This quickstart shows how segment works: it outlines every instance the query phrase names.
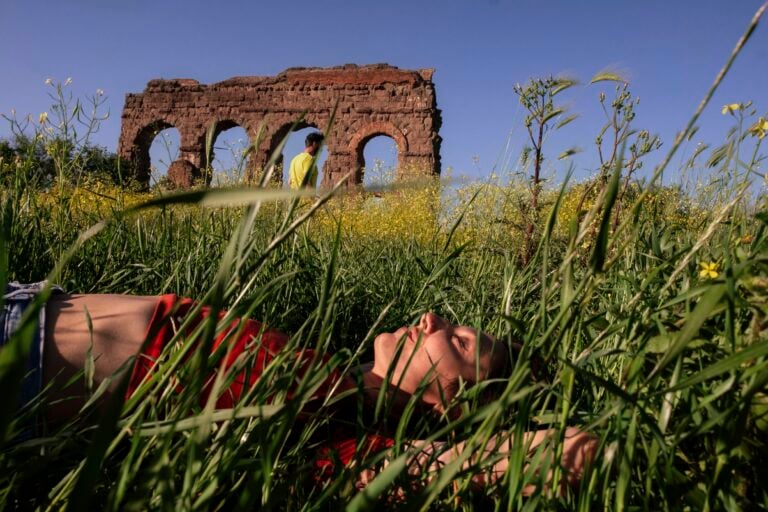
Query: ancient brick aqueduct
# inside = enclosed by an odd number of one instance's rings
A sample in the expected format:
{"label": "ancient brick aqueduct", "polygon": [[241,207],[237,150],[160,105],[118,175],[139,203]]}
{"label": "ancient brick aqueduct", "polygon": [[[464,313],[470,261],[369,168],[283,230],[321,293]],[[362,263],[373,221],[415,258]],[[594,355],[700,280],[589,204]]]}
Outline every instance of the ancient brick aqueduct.
{"label": "ancient brick aqueduct", "polygon": [[304,112],[304,119],[295,128],[314,127],[326,131],[333,108],[337,104],[336,116],[326,143],[328,155],[323,170],[323,186],[336,184],[351,170],[355,170],[354,183],[362,182],[363,150],[366,142],[377,135],[390,136],[398,146],[398,173],[413,172],[440,174],[440,136],[441,114],[437,106],[431,69],[403,70],[384,64],[366,66],[348,65],[330,68],[292,68],[272,77],[236,77],[208,86],[191,79],[151,80],[143,93],[126,95],[118,152],[121,157],[131,162],[137,181],[148,184],[150,169],[149,149],[154,137],[165,128],[176,127],[180,134],[180,155],[169,169],[169,177],[180,186],[189,185],[205,165],[206,132],[215,121],[214,139],[221,132],[236,126],[244,127],[251,141],[256,141],[258,130],[263,129],[261,141],[249,157],[248,173],[257,173],[265,167],[273,151]]}

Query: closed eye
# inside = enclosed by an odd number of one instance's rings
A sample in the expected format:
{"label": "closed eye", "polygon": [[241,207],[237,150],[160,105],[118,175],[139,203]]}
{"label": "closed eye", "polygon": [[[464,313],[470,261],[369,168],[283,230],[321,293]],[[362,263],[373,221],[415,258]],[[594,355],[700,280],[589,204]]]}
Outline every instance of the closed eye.
{"label": "closed eye", "polygon": [[467,349],[467,341],[463,338],[455,334],[453,336],[454,341],[458,344],[461,349],[461,350],[466,351]]}

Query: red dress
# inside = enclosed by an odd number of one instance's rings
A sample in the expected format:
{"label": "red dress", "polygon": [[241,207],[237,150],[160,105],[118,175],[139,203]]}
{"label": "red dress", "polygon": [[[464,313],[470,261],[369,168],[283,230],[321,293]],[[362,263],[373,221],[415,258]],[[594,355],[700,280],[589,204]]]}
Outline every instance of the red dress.
{"label": "red dress", "polygon": [[[251,368],[240,372],[226,391],[218,397],[216,404],[219,409],[232,408],[242,395],[243,391],[256,382],[274,356],[283,350],[289,339],[286,334],[267,328],[259,322],[245,319],[245,325],[241,325],[242,320],[236,318],[214,341],[212,350],[216,350],[232,330],[242,328],[242,334],[235,340],[226,357],[226,368],[230,368],[242,353],[248,350],[256,352],[255,365]],[[127,396],[131,396],[151,371],[166,344],[170,341],[195,304],[191,299],[178,297],[174,294],[167,294],[160,297],[148,328],[149,340],[144,349],[137,357],[128,386]],[[369,434],[360,443],[361,449],[358,453],[358,440],[345,434],[329,439],[328,443],[320,449],[315,465],[320,475],[329,475],[333,469],[333,460],[337,460],[346,466],[359,452],[362,456],[392,447],[393,442],[390,438],[376,434]],[[319,397],[325,396],[334,385],[348,389],[356,386],[348,377],[340,382],[340,374],[334,369],[314,394]],[[202,307],[199,315],[191,320],[185,332],[190,333],[210,314],[210,308]],[[306,370],[315,355],[313,350],[305,350],[296,355],[302,358],[302,371]],[[212,376],[204,389],[203,402],[207,397],[213,380]],[[327,354],[322,360],[328,361]],[[260,338],[259,344],[253,342]]]}

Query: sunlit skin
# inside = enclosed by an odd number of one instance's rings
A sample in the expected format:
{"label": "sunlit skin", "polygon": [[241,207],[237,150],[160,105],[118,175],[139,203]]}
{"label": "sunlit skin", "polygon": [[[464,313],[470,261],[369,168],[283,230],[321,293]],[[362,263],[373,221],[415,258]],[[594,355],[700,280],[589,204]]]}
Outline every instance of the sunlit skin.
{"label": "sunlit skin", "polygon": [[502,364],[508,356],[506,348],[488,335],[468,326],[452,324],[445,319],[433,313],[423,314],[417,324],[411,327],[405,326],[393,332],[380,333],[374,341],[374,363],[367,368],[367,381],[374,385],[387,380],[401,391],[411,395],[415,394],[420,386],[424,386],[422,400],[440,409],[454,397],[460,381],[475,383],[487,378],[492,370]]}
{"label": "sunlit skin", "polygon": [[[73,379],[76,385],[68,387],[54,384],[48,398],[56,404],[48,409],[48,418],[54,422],[77,414],[86,397],[85,389],[79,378],[90,346],[95,363],[94,378],[96,386],[120,369],[141,347],[157,298],[120,295],[62,295],[52,297],[46,307],[46,329],[43,372],[43,386]],[[366,391],[374,395],[385,381],[397,397],[406,399],[423,390],[422,400],[439,411],[444,410],[454,397],[462,380],[468,386],[487,378],[510,360],[505,345],[471,327],[453,324],[432,313],[425,313],[413,327],[403,327],[393,332],[379,334],[374,341],[374,361],[360,367]],[[561,462],[565,470],[562,485],[578,483],[587,461],[594,460],[598,444],[596,438],[572,426],[566,430],[563,442]],[[436,472],[465,449],[464,442],[459,442],[446,451],[444,442],[426,442],[414,440],[407,444],[417,450],[408,467],[408,473]],[[508,453],[512,446],[522,443],[530,450],[553,440],[558,433],[552,429],[525,433],[520,439],[502,431],[488,441],[488,445],[482,448],[473,447],[472,458],[466,464],[488,457]],[[493,465],[490,474],[478,473],[472,480],[479,484],[486,484],[505,474],[509,461],[504,456]],[[372,473],[365,469],[358,477],[363,486]],[[527,486],[523,494],[531,493],[535,486]],[[85,319],[86,310],[91,320],[90,329]],[[512,346],[516,353],[520,346]]]}
{"label": "sunlit skin", "polygon": [[[474,383],[486,378],[489,372],[508,357],[506,348],[483,332],[479,335],[473,327],[454,325],[433,313],[425,313],[414,327],[402,327],[394,332],[378,334],[374,343],[374,361],[361,367],[367,389],[378,389],[389,373],[390,385],[394,384],[406,395],[414,394],[424,380],[428,382],[422,398],[425,402],[438,408],[452,399],[460,378],[468,383]],[[62,379],[70,379],[83,367],[87,351],[92,339],[97,381],[101,381],[118,370],[128,358],[137,353],[142,344],[157,298],[119,295],[56,295],[49,301],[44,368],[44,380],[47,384],[57,375]],[[80,399],[72,399],[72,394],[85,395],[78,380],[75,386],[55,392],[55,398],[69,398],[52,409],[53,416],[69,416],[75,413],[84,402]],[[91,317],[92,333],[85,321],[86,309]],[[400,355],[392,366],[399,344],[403,344]]]}
{"label": "sunlit skin", "polygon": [[[439,409],[453,398],[460,378],[468,383],[474,383],[486,378],[489,372],[508,357],[506,348],[485,333],[479,335],[473,327],[454,325],[433,313],[425,313],[414,327],[401,327],[394,332],[378,334],[374,343],[374,362],[361,366],[366,387],[374,390],[379,388],[391,370],[389,382],[397,385],[404,395],[414,394],[424,380],[428,382],[421,399]],[[124,362],[140,350],[157,298],[122,295],[61,295],[52,297],[47,306],[46,344],[44,366],[44,380],[46,384],[58,376],[62,381],[74,377],[83,366],[88,348],[92,340],[97,383],[116,372]],[[67,417],[76,413],[84,400],[71,395],[86,395],[78,379],[75,385],[66,389],[54,387],[54,399],[67,399],[51,409],[52,416]],[[396,357],[399,342],[403,348],[394,365],[389,369]],[[85,319],[85,310],[91,318],[92,333]]]}

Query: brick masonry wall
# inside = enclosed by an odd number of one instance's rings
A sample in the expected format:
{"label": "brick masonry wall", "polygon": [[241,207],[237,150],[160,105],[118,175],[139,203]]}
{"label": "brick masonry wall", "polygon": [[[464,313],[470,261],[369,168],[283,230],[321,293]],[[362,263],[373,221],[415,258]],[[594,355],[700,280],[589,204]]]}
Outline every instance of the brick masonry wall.
{"label": "brick masonry wall", "polygon": [[181,137],[179,161],[172,178],[180,187],[191,183],[183,173],[200,176],[200,169],[205,166],[205,144],[207,129],[216,122],[215,135],[234,126],[241,126],[248,133],[251,143],[258,145],[249,158],[248,169],[252,177],[263,171],[273,151],[304,112],[304,120],[297,128],[312,126],[326,132],[334,106],[338,108],[326,144],[328,154],[324,169],[324,186],[334,185],[349,172],[354,171],[351,183],[361,183],[364,144],[375,135],[392,136],[398,147],[399,174],[416,173],[440,174],[440,137],[441,113],[437,106],[431,69],[403,70],[384,64],[362,66],[348,65],[330,68],[292,68],[272,77],[237,77],[207,86],[191,79],[151,80],[142,93],[126,95],[118,152],[121,157],[131,162],[137,179],[146,184],[149,179],[149,148],[156,134],[168,127],[177,127]]}

